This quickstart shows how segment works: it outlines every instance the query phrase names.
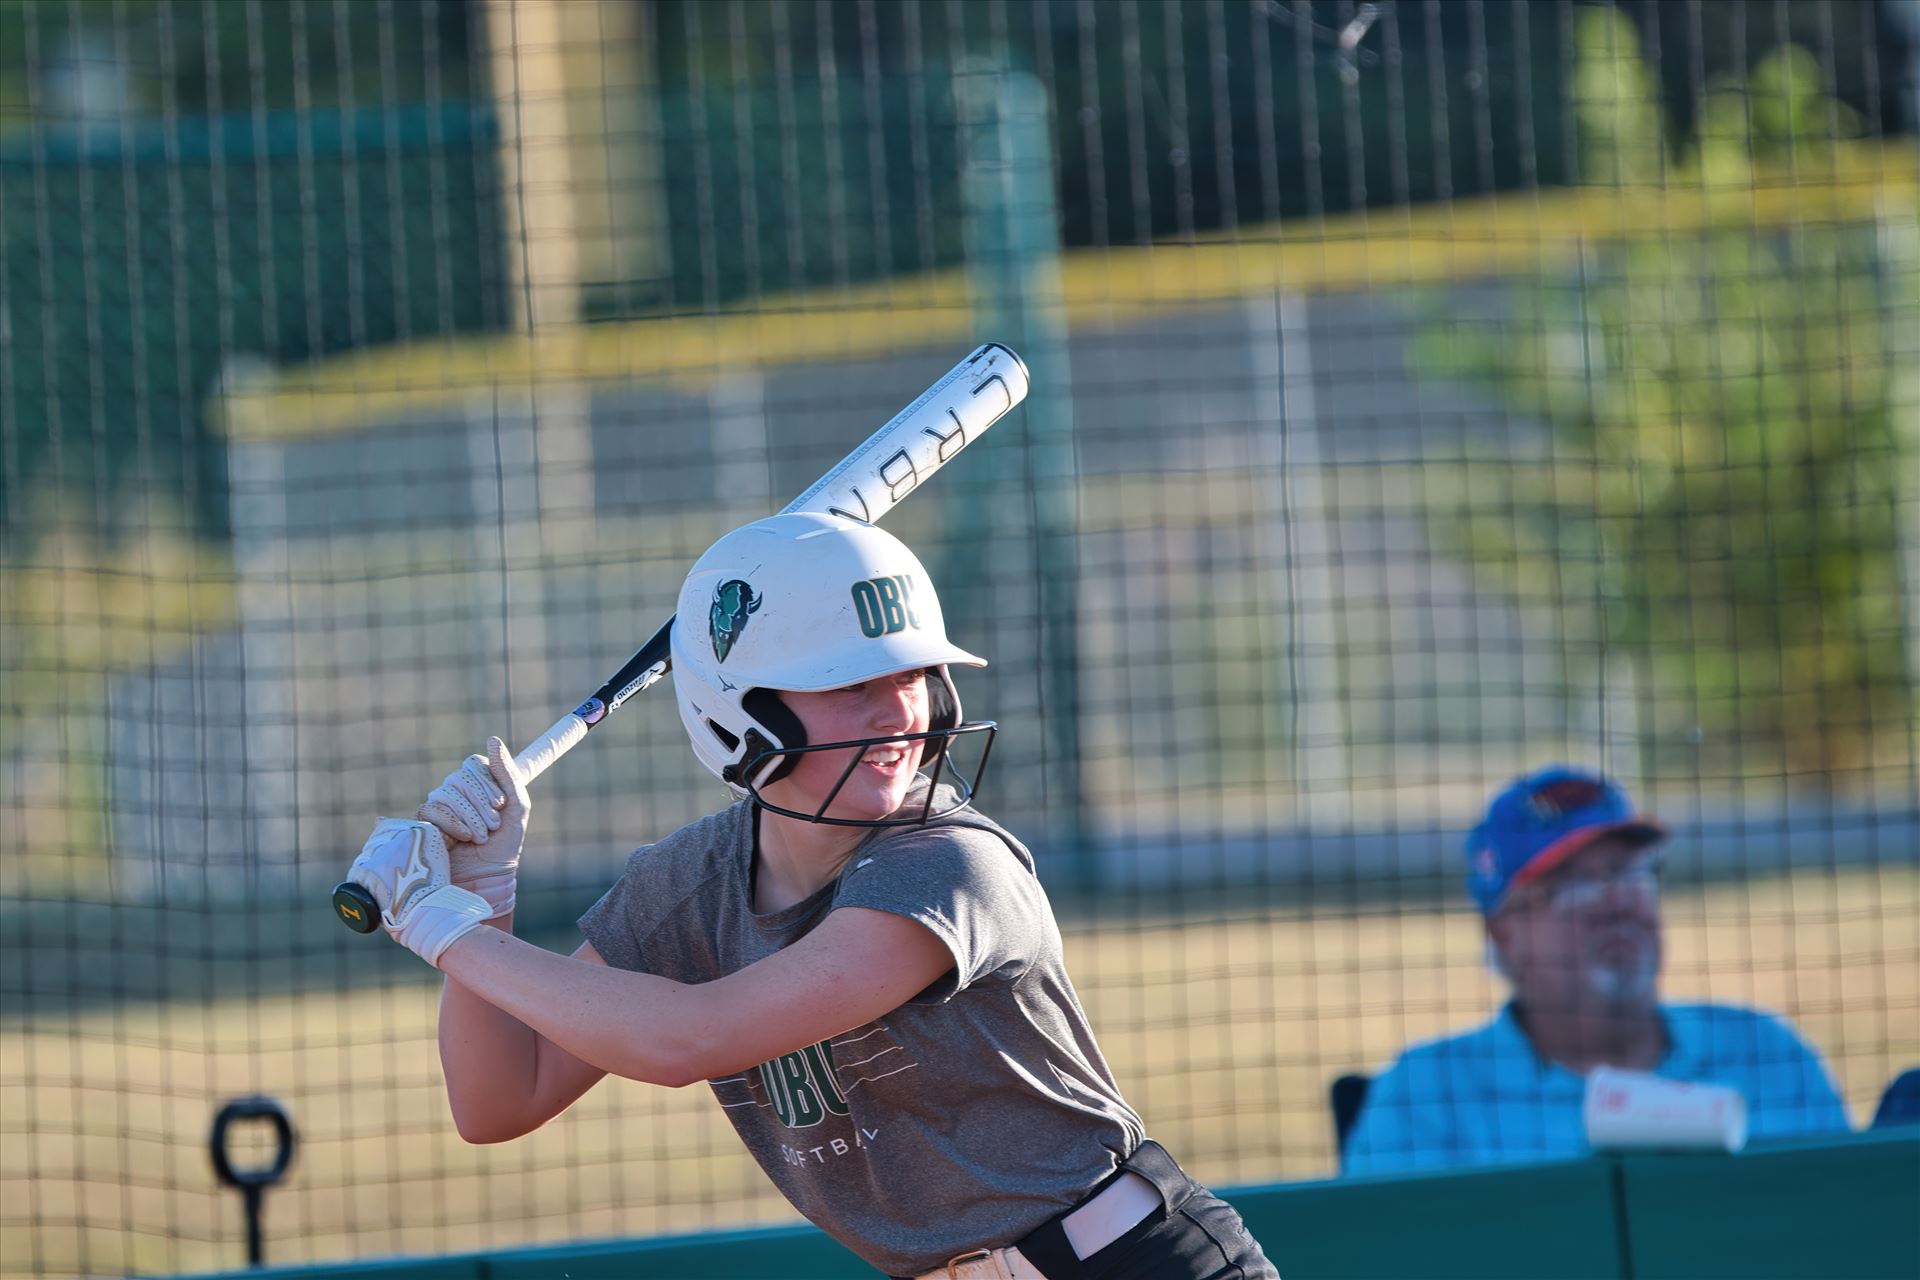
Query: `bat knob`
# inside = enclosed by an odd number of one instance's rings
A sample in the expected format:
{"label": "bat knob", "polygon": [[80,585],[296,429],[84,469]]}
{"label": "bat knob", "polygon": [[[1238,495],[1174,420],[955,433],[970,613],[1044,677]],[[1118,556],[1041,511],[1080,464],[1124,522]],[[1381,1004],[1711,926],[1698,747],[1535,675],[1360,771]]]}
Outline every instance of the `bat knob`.
{"label": "bat knob", "polygon": [[380,909],[371,892],[355,881],[347,880],[337,885],[332,894],[332,904],[336,915],[348,927],[361,934],[372,933],[380,925]]}

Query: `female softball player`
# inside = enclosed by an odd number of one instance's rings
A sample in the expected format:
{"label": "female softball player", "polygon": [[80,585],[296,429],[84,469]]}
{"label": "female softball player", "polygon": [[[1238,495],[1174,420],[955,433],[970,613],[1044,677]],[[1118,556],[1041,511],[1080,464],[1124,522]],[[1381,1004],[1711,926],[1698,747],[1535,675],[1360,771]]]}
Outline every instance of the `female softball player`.
{"label": "female softball player", "polygon": [[458,1129],[473,1142],[503,1141],[539,1128],[608,1073],[674,1086],[705,1080],[766,1174],[805,1216],[891,1277],[1276,1277],[1235,1210],[1185,1175],[1119,1093],[1064,968],[1060,935],[1028,849],[970,804],[975,779],[955,776],[948,748],[956,736],[994,730],[964,723],[950,668],[986,664],[947,641],[939,602],[919,560],[886,531],[834,516],[794,513],[756,522],[723,537],[694,565],[679,598],[671,665],[681,715],[698,758],[734,790],[738,802],[632,854],[620,879],[579,921],[587,941],[569,957],[545,952],[511,936],[514,882],[530,801],[505,744],[496,737],[430,794],[415,822],[381,821],[353,869],[379,900],[388,932],[447,973],[438,1037]]}

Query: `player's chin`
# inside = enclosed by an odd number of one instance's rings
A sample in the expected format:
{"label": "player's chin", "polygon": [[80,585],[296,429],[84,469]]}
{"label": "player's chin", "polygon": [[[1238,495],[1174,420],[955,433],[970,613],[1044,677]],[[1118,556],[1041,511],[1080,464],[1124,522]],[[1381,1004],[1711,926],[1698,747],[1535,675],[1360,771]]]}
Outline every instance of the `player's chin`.
{"label": "player's chin", "polygon": [[903,766],[894,771],[884,772],[863,767],[845,785],[829,810],[829,816],[849,821],[878,821],[892,816],[905,804],[915,774]]}

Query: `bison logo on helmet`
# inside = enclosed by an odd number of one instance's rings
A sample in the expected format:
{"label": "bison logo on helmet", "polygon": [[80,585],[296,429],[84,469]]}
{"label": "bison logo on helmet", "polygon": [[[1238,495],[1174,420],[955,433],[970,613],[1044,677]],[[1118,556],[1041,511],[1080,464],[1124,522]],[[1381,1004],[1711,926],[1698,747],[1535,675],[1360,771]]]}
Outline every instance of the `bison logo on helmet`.
{"label": "bison logo on helmet", "polygon": [[764,599],[744,580],[732,579],[717,587],[710,611],[710,632],[716,660],[723,663],[743,632],[750,616],[760,608]]}

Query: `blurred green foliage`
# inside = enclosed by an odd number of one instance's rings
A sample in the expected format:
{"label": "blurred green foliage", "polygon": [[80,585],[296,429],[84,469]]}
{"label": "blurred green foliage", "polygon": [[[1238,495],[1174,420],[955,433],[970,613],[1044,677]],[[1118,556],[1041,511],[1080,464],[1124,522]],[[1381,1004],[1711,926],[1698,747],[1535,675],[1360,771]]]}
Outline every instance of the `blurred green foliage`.
{"label": "blurred green foliage", "polygon": [[[939,5],[843,0],[645,0],[644,52],[656,88],[670,180],[663,184],[665,272],[596,286],[584,303],[590,317],[654,314],[957,264],[964,255],[951,73],[979,62],[1032,71],[1049,91],[1061,243],[1067,247],[1141,243],[1293,218],[1572,182],[1598,157],[1569,58],[1575,18],[1604,10],[1552,0],[1365,6],[1274,0],[1094,4],[1079,0],[945,0]],[[477,132],[462,153],[422,166],[418,122],[483,119],[490,97],[484,12],[470,0],[0,0],[0,251],[10,302],[1,402],[14,464],[0,467],[0,529],[18,513],[6,487],[45,481],[82,493],[109,519],[127,468],[144,455],[200,528],[221,530],[225,481],[194,407],[228,357],[286,361],[495,323],[503,229],[496,178]],[[1695,130],[1716,73],[1744,76],[1752,57],[1791,38],[1820,48],[1820,65],[1868,133],[1897,127],[1905,52],[1869,5],[1701,0],[1688,5],[1625,4],[1655,59],[1668,132]],[[292,150],[253,155],[261,120]],[[301,114],[313,116],[312,142],[299,142]],[[137,376],[153,398],[128,402]]]}
{"label": "blurred green foliage", "polygon": [[1576,270],[1515,284],[1508,318],[1492,326],[1436,324],[1419,345],[1428,366],[1493,385],[1517,414],[1538,418],[1551,435],[1545,452],[1524,446],[1471,467],[1455,532],[1487,573],[1558,616],[1572,663],[1624,657],[1633,672],[1644,769],[1686,768],[1715,776],[1826,774],[1910,765],[1916,682],[1907,660],[1912,607],[1901,578],[1900,491],[1917,473],[1915,381],[1890,348],[1896,315],[1913,316],[1913,263],[1886,255],[1886,228],[1809,222],[1764,231],[1741,223],[1757,186],[1817,177],[1836,142],[1860,130],[1858,117],[1827,94],[1817,62],[1791,45],[1772,52],[1747,76],[1713,84],[1693,137],[1674,147],[1632,26],[1603,10],[1579,19],[1577,84],[1583,173],[1595,184],[1699,188],[1728,215],[1706,232],[1649,233],[1624,244],[1586,246]]}

